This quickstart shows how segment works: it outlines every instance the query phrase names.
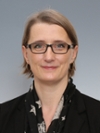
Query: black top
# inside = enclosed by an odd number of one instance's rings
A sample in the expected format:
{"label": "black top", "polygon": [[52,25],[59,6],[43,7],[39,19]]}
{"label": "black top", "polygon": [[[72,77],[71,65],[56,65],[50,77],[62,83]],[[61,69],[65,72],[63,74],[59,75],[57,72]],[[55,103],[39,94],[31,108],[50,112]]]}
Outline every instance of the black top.
{"label": "black top", "polygon": [[[67,117],[64,128],[63,133],[100,133],[100,102],[83,94],[82,94],[76,89],[75,88],[75,93],[71,102]],[[7,102],[0,105],[0,133],[24,133],[25,125],[26,108],[25,107],[25,100],[27,93],[19,97]]]}

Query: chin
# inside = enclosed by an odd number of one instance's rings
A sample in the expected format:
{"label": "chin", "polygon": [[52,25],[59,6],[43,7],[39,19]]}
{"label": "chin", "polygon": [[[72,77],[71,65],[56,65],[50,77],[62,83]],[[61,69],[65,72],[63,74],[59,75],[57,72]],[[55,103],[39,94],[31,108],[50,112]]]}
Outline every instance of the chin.
{"label": "chin", "polygon": [[51,81],[49,82],[54,81],[57,79],[53,78],[44,78],[41,80],[47,81]]}
{"label": "chin", "polygon": [[50,75],[45,75],[43,74],[37,77],[39,80],[46,81],[52,81],[56,79],[57,79],[57,77]]}
{"label": "chin", "polygon": [[50,83],[55,83],[60,80],[58,77],[45,77],[39,80],[43,81],[41,82]]}

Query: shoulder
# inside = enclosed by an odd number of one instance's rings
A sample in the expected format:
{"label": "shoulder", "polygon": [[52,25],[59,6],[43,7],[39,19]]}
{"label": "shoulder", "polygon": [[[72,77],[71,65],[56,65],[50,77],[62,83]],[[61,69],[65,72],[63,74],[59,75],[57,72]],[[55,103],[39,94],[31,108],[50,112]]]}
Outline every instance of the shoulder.
{"label": "shoulder", "polygon": [[9,113],[10,112],[16,109],[18,108],[16,107],[23,106],[25,99],[25,97],[27,93],[25,94],[24,94],[20,96],[8,101],[1,104],[0,105],[0,119],[1,117],[2,116]]}
{"label": "shoulder", "polygon": [[27,93],[23,94],[15,98],[5,102],[0,104],[0,106],[4,106],[18,102],[24,99]]}
{"label": "shoulder", "polygon": [[85,104],[88,108],[94,108],[92,109],[96,108],[94,109],[98,108],[100,111],[100,101],[92,97],[85,94],[79,92]]}
{"label": "shoulder", "polygon": [[82,110],[80,109],[84,107],[84,112],[86,113],[88,120],[90,124],[91,125],[95,125],[96,129],[98,129],[100,132],[100,101],[93,98],[84,94],[83,94],[77,90],[76,91],[75,95],[77,95],[75,97],[78,108],[78,109]]}
{"label": "shoulder", "polygon": [[[24,120],[24,116],[25,104],[24,105],[25,98],[27,93],[25,94],[24,94],[18,97],[4,103],[0,104],[0,132],[7,129],[9,133],[10,132],[13,130],[15,121],[15,119],[18,124],[18,122],[19,121]],[[18,119],[18,121],[16,120]]]}
{"label": "shoulder", "polygon": [[[80,100],[84,102],[85,107],[89,109],[93,109],[90,111],[94,111],[92,110],[96,111],[100,111],[100,101],[94,98],[82,93],[76,89],[76,93],[75,93],[77,101],[79,102]],[[97,109],[99,110],[96,110]]]}
{"label": "shoulder", "polygon": [[[98,119],[99,121],[100,122],[100,101],[89,96],[87,96],[88,95],[82,94],[82,96],[84,101],[85,106],[88,112],[88,116],[90,116],[91,118],[95,118]],[[100,123],[99,124],[100,124]]]}
{"label": "shoulder", "polygon": [[[84,94],[82,94],[83,100],[84,98],[85,103],[90,105],[90,107],[94,107],[98,106],[99,108],[100,104],[100,101],[92,97],[88,96]],[[92,104],[91,105],[91,103],[92,103]]]}

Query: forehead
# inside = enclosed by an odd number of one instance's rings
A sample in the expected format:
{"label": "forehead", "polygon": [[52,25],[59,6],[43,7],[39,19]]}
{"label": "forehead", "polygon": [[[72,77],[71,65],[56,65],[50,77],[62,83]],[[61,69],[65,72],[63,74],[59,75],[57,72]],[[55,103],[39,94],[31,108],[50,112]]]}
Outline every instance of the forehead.
{"label": "forehead", "polygon": [[67,33],[64,28],[60,26],[55,24],[41,23],[37,23],[33,25],[30,30],[30,36],[29,41],[30,41],[34,40],[32,41],[40,39],[38,40],[49,40],[47,41],[53,40],[51,41],[55,40],[59,40],[57,39],[61,40],[70,41],[70,40]]}

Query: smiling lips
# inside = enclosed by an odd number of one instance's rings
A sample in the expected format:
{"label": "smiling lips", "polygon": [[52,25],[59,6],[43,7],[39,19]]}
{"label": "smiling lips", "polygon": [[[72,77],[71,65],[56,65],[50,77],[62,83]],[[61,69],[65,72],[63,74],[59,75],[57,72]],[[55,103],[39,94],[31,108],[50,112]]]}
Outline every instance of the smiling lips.
{"label": "smiling lips", "polygon": [[41,67],[48,70],[52,70],[57,68],[57,66],[43,66]]}

